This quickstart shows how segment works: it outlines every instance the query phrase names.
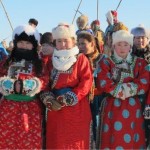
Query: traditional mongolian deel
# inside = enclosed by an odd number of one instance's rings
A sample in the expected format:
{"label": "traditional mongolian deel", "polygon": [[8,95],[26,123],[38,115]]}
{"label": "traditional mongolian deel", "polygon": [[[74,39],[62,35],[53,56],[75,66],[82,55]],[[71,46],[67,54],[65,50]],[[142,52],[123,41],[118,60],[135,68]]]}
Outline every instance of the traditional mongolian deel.
{"label": "traditional mongolian deel", "polygon": [[[4,149],[6,148],[15,149],[17,148],[22,149],[32,149],[36,148],[40,149],[42,146],[42,131],[41,133],[42,127],[41,125],[42,119],[41,105],[35,95],[44,87],[42,76],[40,80],[40,78],[35,77],[34,68],[29,68],[29,73],[23,71],[23,68],[20,67],[19,71],[22,69],[23,72],[20,71],[15,72],[15,74],[18,78],[17,79],[13,78],[10,77],[12,76],[5,76],[0,78],[0,90],[3,95],[4,95],[4,99],[1,100],[0,107],[0,133],[1,131],[0,138],[0,148]],[[19,79],[22,83],[22,94],[16,94],[14,87],[15,81]],[[10,72],[10,68],[14,67],[14,62],[9,68],[8,75]],[[14,76],[14,73],[10,75]]]}
{"label": "traditional mongolian deel", "polygon": [[92,82],[92,76],[89,64],[87,58],[82,54],[80,54],[75,64],[71,66],[68,70],[64,71],[53,69],[51,74],[52,78],[52,89],[54,94],[58,96],[58,95],[62,95],[64,93],[68,93],[66,94],[74,99],[73,105],[68,106],[64,106],[61,110],[57,111],[48,111],[47,122],[47,134],[46,138],[47,142],[47,148],[50,149],[88,149],[89,147],[90,129],[91,117],[89,104],[88,100],[87,95],[90,89]]}
{"label": "traditional mongolian deel", "polygon": [[3,96],[0,102],[0,144],[0,149],[42,149],[43,140],[42,133],[42,120],[43,116],[42,111],[42,104],[40,100],[37,95],[41,91],[45,89],[48,82],[49,75],[46,68],[47,68],[38,57],[37,48],[40,35],[39,35],[38,31],[29,25],[22,25],[15,28],[13,35],[13,39],[14,47],[11,53],[9,58],[0,62],[0,92]]}
{"label": "traditional mongolian deel", "polygon": [[[100,134],[99,132],[100,139],[98,142],[100,149],[145,149],[145,143],[144,122],[144,118],[142,113],[141,104],[142,103],[138,97],[138,96],[143,94],[148,91],[149,83],[149,74],[146,68],[146,64],[145,60],[135,57],[134,57],[129,54],[125,62],[121,60],[116,59],[114,55],[110,58],[104,58],[101,62],[98,76],[99,80],[99,89],[106,93],[107,93],[107,97],[103,100],[100,114],[101,118],[100,123],[101,123],[100,128]],[[116,73],[120,69],[120,73]]]}

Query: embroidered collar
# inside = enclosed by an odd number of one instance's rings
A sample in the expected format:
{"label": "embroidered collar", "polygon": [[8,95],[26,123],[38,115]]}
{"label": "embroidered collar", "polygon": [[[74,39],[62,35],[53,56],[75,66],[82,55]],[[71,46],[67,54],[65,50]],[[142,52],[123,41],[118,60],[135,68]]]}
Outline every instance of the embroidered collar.
{"label": "embroidered collar", "polygon": [[132,53],[128,53],[127,57],[125,58],[127,59],[124,59],[117,55],[117,54],[114,50],[114,53],[111,57],[113,61],[117,64],[122,64],[120,63],[127,62],[128,64],[132,64],[133,60],[133,58],[131,54]]}

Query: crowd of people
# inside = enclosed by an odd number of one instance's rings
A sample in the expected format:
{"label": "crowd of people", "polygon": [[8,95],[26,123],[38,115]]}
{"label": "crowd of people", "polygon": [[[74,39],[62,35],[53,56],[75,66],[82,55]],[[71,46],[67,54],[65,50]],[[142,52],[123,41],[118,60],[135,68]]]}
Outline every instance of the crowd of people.
{"label": "crowd of people", "polygon": [[7,48],[3,42],[0,46],[0,91],[1,95],[0,104],[0,149],[114,149],[118,150],[129,149],[148,149],[150,145],[150,51],[149,34],[147,29],[142,26],[138,26],[129,31],[127,26],[123,23],[118,21],[118,15],[116,11],[109,10],[106,15],[108,26],[104,32],[100,29],[100,20],[93,20],[89,26],[88,16],[84,15],[79,16],[76,21],[78,29],[76,31],[74,25],[64,22],[60,23],[50,31],[41,34],[37,29],[38,21],[32,17],[26,25],[20,25],[15,28],[12,34],[12,40]]}

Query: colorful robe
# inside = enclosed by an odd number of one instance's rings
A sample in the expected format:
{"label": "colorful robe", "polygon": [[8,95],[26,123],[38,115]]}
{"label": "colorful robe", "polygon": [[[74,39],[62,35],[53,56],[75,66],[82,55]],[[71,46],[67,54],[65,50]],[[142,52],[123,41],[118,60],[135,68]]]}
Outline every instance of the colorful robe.
{"label": "colorful robe", "polygon": [[76,62],[71,68],[66,71],[59,71],[55,69],[52,69],[52,90],[71,89],[71,90],[74,94],[74,95],[77,99],[78,103],[73,106],[66,106],[61,109],[62,110],[56,111],[48,111],[47,117],[46,144],[46,148],[49,149],[89,149],[90,133],[91,114],[88,99],[87,97],[91,87],[92,83],[92,74],[90,66],[88,60],[83,54],[79,54],[79,55]]}
{"label": "colorful robe", "polygon": [[[0,149],[42,149],[42,116],[43,118],[42,111],[42,107],[41,103],[37,97],[36,94],[45,89],[46,87],[47,82],[48,78],[48,74],[44,73],[44,67],[43,70],[43,76],[39,77],[36,77],[33,65],[29,62],[26,66],[24,61],[20,62],[14,63],[10,65],[8,71],[4,71],[4,68],[1,67],[0,88],[1,92],[3,96],[0,102],[0,137]],[[18,79],[23,82],[22,87],[22,94],[16,94],[15,91],[15,84],[16,78],[12,78],[11,76],[17,76]]]}
{"label": "colorful robe", "polygon": [[99,65],[98,81],[99,89],[107,94],[107,97],[103,100],[100,114],[101,118],[100,123],[99,139],[97,142],[97,147],[100,149],[144,149],[145,145],[144,118],[142,113],[141,102],[138,96],[143,94],[147,92],[149,87],[149,74],[147,70],[147,65],[145,60],[143,59],[131,56],[130,60],[128,61],[129,67],[129,71],[122,69],[119,76],[118,75],[115,82],[114,77],[117,73],[113,71],[115,71],[116,66],[122,63],[118,61],[112,55],[111,59],[107,57],[103,59]]}

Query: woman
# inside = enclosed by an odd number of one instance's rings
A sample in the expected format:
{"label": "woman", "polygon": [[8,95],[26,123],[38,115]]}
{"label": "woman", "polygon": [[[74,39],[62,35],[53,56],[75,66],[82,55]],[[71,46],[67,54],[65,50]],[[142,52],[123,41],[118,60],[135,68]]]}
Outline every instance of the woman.
{"label": "woman", "polygon": [[102,106],[100,114],[101,118],[101,122],[100,131],[99,149],[145,149],[145,143],[144,122],[144,118],[142,114],[141,102],[138,96],[147,92],[149,87],[149,73],[147,70],[147,64],[145,60],[131,55],[131,48],[133,44],[133,36],[128,31],[120,30],[113,33],[113,42],[114,54],[109,58],[104,58],[99,65],[101,69],[99,71],[98,76],[99,82],[98,80],[99,89],[107,94],[107,96],[102,102]]}
{"label": "woman", "polygon": [[52,61],[53,66],[51,69],[51,92],[46,92],[41,94],[41,98],[48,108],[49,110],[47,116],[47,123],[46,146],[47,149],[89,149],[90,125],[91,121],[91,117],[89,103],[87,97],[91,87],[92,81],[92,75],[90,65],[87,58],[83,54],[79,54],[79,50],[76,46],[75,36],[76,38],[74,26],[63,23],[59,23],[57,27],[52,30],[52,34],[55,41],[56,47],[53,52]]}
{"label": "woman", "polygon": [[1,130],[0,139],[0,149],[42,149],[42,124],[41,126],[42,120],[42,106],[37,96],[40,91],[45,89],[47,82],[45,82],[48,77],[48,73],[44,72],[44,67],[42,67],[42,63],[38,56],[37,48],[39,41],[39,32],[29,25],[22,25],[15,28],[13,32],[13,39],[14,47],[9,58],[3,62],[3,66],[0,71],[0,91],[3,95],[0,105],[0,132]]}
{"label": "woman", "polygon": [[78,47],[81,53],[84,53],[87,57],[90,63],[92,70],[94,78],[93,85],[92,87],[91,85],[91,90],[89,99],[90,101],[90,105],[92,114],[93,124],[92,128],[93,130],[93,147],[94,147],[96,140],[96,134],[98,122],[97,118],[101,101],[103,97],[101,91],[99,91],[97,90],[96,79],[97,81],[98,65],[97,67],[98,62],[102,59],[103,56],[99,53],[99,43],[97,39],[98,38],[93,38],[95,37],[87,32],[85,32],[83,33],[78,34],[77,39],[78,43]]}

